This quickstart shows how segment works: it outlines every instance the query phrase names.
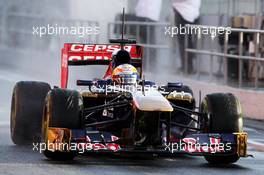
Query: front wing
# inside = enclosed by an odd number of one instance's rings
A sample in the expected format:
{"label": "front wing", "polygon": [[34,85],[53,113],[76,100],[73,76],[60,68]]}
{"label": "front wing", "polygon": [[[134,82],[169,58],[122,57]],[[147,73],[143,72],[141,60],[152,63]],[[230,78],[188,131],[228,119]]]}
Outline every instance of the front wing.
{"label": "front wing", "polygon": [[60,151],[62,152],[75,151],[79,153],[94,152],[116,152],[123,153],[121,152],[134,153],[142,153],[165,154],[173,154],[182,153],[194,155],[215,155],[213,154],[222,155],[231,155],[236,154],[240,157],[247,157],[247,133],[242,132],[240,133],[208,133],[190,134],[185,137],[181,139],[170,139],[174,141],[164,143],[160,146],[154,146],[150,145],[145,147],[127,144],[123,139],[115,136],[108,132],[91,131],[62,128],[55,128],[51,127],[48,129],[46,146],[49,151]]}

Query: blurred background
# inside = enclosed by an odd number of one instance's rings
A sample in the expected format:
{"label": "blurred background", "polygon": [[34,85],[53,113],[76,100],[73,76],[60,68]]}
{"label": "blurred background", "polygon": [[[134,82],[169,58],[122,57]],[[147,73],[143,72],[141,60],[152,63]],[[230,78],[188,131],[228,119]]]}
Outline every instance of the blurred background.
{"label": "blurred background", "polygon": [[[152,79],[162,83],[169,81],[181,81],[193,87],[196,95],[200,89],[204,94],[217,91],[236,93],[246,108],[245,113],[252,118],[262,119],[264,111],[260,108],[264,101],[264,29],[264,0],[198,0],[193,4],[188,0],[183,4],[182,9],[186,6],[197,10],[197,15],[189,11],[187,16],[195,16],[194,21],[183,19],[184,23],[196,24],[208,26],[219,26],[232,27],[232,32],[229,36],[225,34],[212,37],[208,35],[184,35],[185,45],[179,36],[170,36],[165,33],[166,27],[178,26],[177,15],[178,11],[181,17],[186,18],[177,5],[177,0],[155,0],[151,1],[141,0],[46,0],[39,1],[33,0],[0,0],[0,93],[4,100],[0,100],[0,114],[7,115],[13,86],[16,81],[25,80],[36,80],[48,82],[52,85],[60,85],[60,50],[65,42],[100,43],[108,43],[109,38],[116,38],[120,36],[120,23],[122,8],[126,7],[126,27],[125,34],[127,38],[134,38],[145,47],[144,56],[144,70],[147,79]],[[71,35],[47,35],[40,37],[33,34],[33,27],[40,26],[47,26],[48,24],[62,26],[99,26],[100,30],[99,34],[82,37]],[[72,80],[77,77],[88,78],[101,77],[98,73],[106,68],[92,66],[70,71]],[[256,103],[256,97],[261,103]],[[188,63],[183,64],[184,60]]]}

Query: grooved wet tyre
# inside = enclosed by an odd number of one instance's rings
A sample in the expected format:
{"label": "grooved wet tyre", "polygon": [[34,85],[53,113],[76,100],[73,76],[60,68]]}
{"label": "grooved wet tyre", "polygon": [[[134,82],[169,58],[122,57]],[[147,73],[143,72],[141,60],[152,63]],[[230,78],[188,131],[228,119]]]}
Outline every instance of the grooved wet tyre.
{"label": "grooved wet tyre", "polygon": [[45,98],[50,88],[49,84],[41,82],[25,81],[17,82],[13,90],[11,106],[10,128],[11,132],[11,138],[13,142],[18,145],[24,145],[31,144],[34,142],[40,142],[41,134],[41,122]]}
{"label": "grooved wet tyre", "polygon": [[[208,132],[211,133],[227,133],[242,132],[243,128],[243,123],[242,112],[240,103],[236,97],[232,94],[229,93],[225,94],[220,93],[216,93],[214,94],[210,94],[205,97],[202,103],[201,110],[204,113],[206,113],[210,115],[209,121]],[[239,158],[237,154],[235,152],[233,155],[221,156],[215,155],[205,156],[205,158],[209,163],[216,164],[228,164],[236,162]]]}
{"label": "grooved wet tyre", "polygon": [[[80,129],[81,127],[80,106],[79,101],[80,103],[80,97],[78,92],[76,91],[61,89],[57,88],[50,91],[47,96],[43,118],[43,139],[47,144],[47,135],[46,137],[47,129],[48,127],[52,127],[72,129]],[[77,155],[76,153],[72,151],[68,152],[63,152],[57,151],[53,152],[47,149],[44,152],[44,154],[47,158],[55,160],[71,160]]]}
{"label": "grooved wet tyre", "polygon": [[51,116],[49,126],[52,127],[58,127],[72,129],[80,129],[81,125],[80,114],[79,97],[79,93],[76,91],[71,90],[67,90],[56,88],[58,89],[54,89],[47,95],[50,96],[50,106]]}

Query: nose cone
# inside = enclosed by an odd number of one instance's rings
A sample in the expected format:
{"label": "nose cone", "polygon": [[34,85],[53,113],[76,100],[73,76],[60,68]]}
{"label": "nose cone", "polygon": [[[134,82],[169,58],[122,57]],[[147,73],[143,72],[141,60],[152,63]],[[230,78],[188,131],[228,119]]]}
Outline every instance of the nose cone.
{"label": "nose cone", "polygon": [[140,110],[143,111],[155,111],[168,112],[172,112],[173,110],[172,106],[166,98],[156,90],[147,90],[144,95],[142,92],[143,91],[138,91],[133,94],[133,98],[135,106]]}

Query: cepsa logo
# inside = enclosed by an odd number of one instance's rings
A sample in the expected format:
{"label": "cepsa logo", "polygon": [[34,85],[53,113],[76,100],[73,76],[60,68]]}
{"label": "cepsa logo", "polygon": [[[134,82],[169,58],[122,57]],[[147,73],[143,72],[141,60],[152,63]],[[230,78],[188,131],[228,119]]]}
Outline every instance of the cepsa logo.
{"label": "cepsa logo", "polygon": [[[83,55],[77,55],[71,56],[69,57],[69,61],[77,61],[94,60],[110,60],[113,52],[116,52],[121,49],[121,46],[119,45],[105,45],[99,44],[101,45],[93,44],[95,45],[77,44],[72,44],[70,47],[70,52],[78,52],[78,54],[82,54],[83,52]],[[130,52],[132,48],[132,46],[126,46],[123,48],[129,52]]]}

